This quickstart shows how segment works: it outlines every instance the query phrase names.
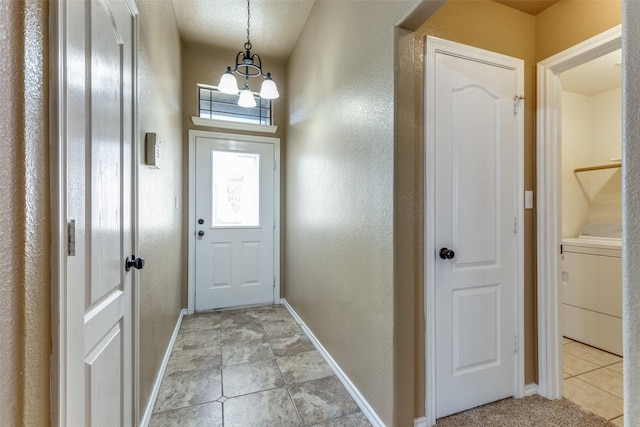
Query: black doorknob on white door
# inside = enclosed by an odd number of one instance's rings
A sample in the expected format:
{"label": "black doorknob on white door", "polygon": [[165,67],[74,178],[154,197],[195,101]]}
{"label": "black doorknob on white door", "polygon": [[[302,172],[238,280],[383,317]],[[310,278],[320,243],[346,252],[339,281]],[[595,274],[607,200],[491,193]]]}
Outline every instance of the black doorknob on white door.
{"label": "black doorknob on white door", "polygon": [[135,255],[130,256],[132,257],[127,257],[126,259],[125,266],[125,270],[129,272],[132,267],[136,269],[141,269],[145,266],[145,262],[144,258],[140,257],[136,258]]}
{"label": "black doorknob on white door", "polygon": [[455,256],[455,252],[452,250],[445,247],[444,247],[440,249],[439,255],[441,259],[453,259]]}

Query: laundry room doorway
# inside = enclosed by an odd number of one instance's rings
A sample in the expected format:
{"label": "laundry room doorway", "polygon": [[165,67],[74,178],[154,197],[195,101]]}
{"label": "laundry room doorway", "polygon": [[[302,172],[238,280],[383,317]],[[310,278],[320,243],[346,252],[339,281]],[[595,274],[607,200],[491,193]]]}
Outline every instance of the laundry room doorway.
{"label": "laundry room doorway", "polygon": [[[622,292],[620,255],[621,237],[621,131],[622,127],[620,78],[621,74],[621,27],[619,26],[538,63],[537,183],[538,323],[539,395],[553,399],[567,397],[576,402],[575,388],[590,388],[592,379],[580,375],[587,374],[591,377],[612,371],[621,378],[619,390],[611,390],[598,400],[610,399],[610,409],[603,413],[587,408],[614,422],[622,415],[621,369],[622,339]],[[585,365],[577,369],[575,362]]]}

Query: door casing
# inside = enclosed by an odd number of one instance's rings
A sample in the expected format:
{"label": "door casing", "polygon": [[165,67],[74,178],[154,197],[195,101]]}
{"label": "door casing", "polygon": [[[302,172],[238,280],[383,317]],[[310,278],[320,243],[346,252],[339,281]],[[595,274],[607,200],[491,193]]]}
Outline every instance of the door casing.
{"label": "door casing", "polygon": [[[425,337],[425,416],[427,425],[436,425],[436,362],[435,334],[436,328],[435,303],[435,256],[436,250],[435,237],[435,140],[435,55],[437,51],[463,57],[476,57],[480,54],[488,63],[499,64],[508,67],[514,67],[513,60],[507,56],[457,43],[428,36],[425,48],[425,147],[424,244],[424,291]],[[524,201],[523,173],[524,167],[523,152],[524,132],[521,126],[515,140],[517,161],[515,168],[519,183],[517,199],[523,201],[516,214],[520,225],[518,236],[517,274],[515,312],[517,323],[516,331],[519,337],[524,337],[524,265],[523,258],[524,240],[523,225],[524,213],[523,209]],[[524,348],[520,346],[515,363],[516,397],[524,397]],[[518,96],[524,92],[524,81],[518,81]]]}
{"label": "door casing", "polygon": [[561,399],[563,378],[561,314],[560,274],[561,214],[561,190],[562,186],[561,173],[561,102],[562,96],[561,73],[596,58],[621,48],[622,44],[622,30],[620,25],[540,62],[537,65],[537,151],[536,155],[537,181],[537,286],[538,350],[538,394],[549,399]]}
{"label": "door casing", "polygon": [[280,281],[280,165],[280,138],[215,132],[196,130],[189,130],[188,176],[189,190],[188,211],[187,215],[188,219],[187,245],[188,251],[188,303],[187,312],[192,315],[195,311],[195,255],[196,233],[195,210],[195,187],[196,183],[195,162],[195,146],[197,138],[231,140],[270,144],[274,145],[275,159],[274,184],[274,216],[275,220],[274,237],[274,274],[275,278],[274,301],[279,302],[281,298]]}

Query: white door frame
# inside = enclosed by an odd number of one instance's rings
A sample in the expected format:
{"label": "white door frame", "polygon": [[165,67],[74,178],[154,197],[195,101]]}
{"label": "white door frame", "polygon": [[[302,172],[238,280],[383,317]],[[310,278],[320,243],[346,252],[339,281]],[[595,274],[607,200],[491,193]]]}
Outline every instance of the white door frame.
{"label": "white door frame", "polygon": [[560,399],[562,395],[562,337],[560,313],[561,302],[560,287],[561,201],[561,102],[562,98],[561,73],[596,58],[621,48],[622,31],[620,25],[538,63],[537,68],[537,156],[537,271],[538,363],[538,394],[549,399]]}
{"label": "white door frame", "polygon": [[[483,54],[488,63],[499,64],[513,68],[513,58],[496,53],[428,36],[425,45],[425,157],[424,234],[424,298],[425,332],[425,391],[426,397],[425,408],[427,425],[436,425],[436,366],[435,362],[436,354],[435,335],[436,331],[435,300],[435,255],[436,251],[435,240],[435,127],[435,52],[446,52],[461,57]],[[523,260],[524,234],[521,230],[518,234],[517,276],[518,280],[515,291],[515,314],[518,323],[516,329],[522,343],[524,335],[524,264]],[[517,200],[523,201],[524,187],[523,179],[524,161],[523,156],[524,132],[520,127],[516,143],[516,155],[519,160],[515,167],[519,185]],[[524,353],[522,345],[515,362],[515,397],[524,397]],[[522,202],[517,212],[518,224],[523,224],[524,212]],[[524,92],[524,81],[518,81],[518,96]]]}
{"label": "white door frame", "polygon": [[[51,318],[52,338],[50,404],[52,426],[67,426],[67,387],[66,380],[68,373],[66,361],[69,346],[67,330],[70,326],[69,312],[67,304],[67,269],[68,239],[67,216],[67,141],[66,136],[67,110],[65,70],[73,66],[66,63],[66,51],[67,15],[67,2],[63,1],[51,2],[50,11],[50,51],[52,75],[50,81],[50,127],[51,151],[50,156],[51,228]],[[139,271],[134,269],[131,279],[132,293],[132,331],[133,417],[136,424],[140,418],[139,386]],[[138,192],[139,179],[138,131],[138,85],[135,79],[132,84],[133,94],[132,177],[131,181],[133,202],[131,208],[133,219],[131,232],[133,237],[133,253],[139,253]],[[134,75],[138,75],[138,39],[139,15],[135,0],[124,0],[134,16],[132,24],[134,35],[132,50],[132,66]]]}
{"label": "white door frame", "polygon": [[195,161],[195,146],[196,138],[200,137],[214,139],[230,140],[270,144],[274,145],[275,160],[274,183],[274,217],[275,221],[274,236],[274,270],[275,284],[273,297],[275,303],[279,303],[281,298],[280,281],[280,138],[216,132],[197,130],[189,130],[188,179],[189,192],[188,209],[188,282],[188,314],[193,314],[195,310],[195,247],[196,243],[195,204],[195,184],[196,180]]}

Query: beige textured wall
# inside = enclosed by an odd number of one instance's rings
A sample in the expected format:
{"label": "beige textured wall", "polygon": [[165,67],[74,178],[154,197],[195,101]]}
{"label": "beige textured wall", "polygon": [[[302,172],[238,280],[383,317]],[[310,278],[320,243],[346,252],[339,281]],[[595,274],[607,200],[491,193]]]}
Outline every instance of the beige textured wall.
{"label": "beige textured wall", "polygon": [[417,59],[415,53],[416,41],[412,31],[396,28],[396,68],[394,190],[394,384],[397,391],[393,402],[399,425],[407,425],[424,407],[424,397],[420,401],[418,396],[424,396],[424,349],[415,343],[424,343],[424,327],[416,322],[417,313],[422,314],[424,305],[420,297],[423,283],[424,246],[423,233],[423,213],[424,175],[422,169],[424,153],[423,148],[423,128],[422,123],[423,109],[421,105],[423,85],[415,70]]}
{"label": "beige textured wall", "polygon": [[[395,384],[397,373],[394,346],[399,345],[394,334],[394,143],[394,26],[416,2],[379,1],[369,2],[344,1],[340,2],[316,2],[288,64],[289,121],[287,139],[286,279],[285,296],[387,425],[406,425],[412,418],[412,384]],[[396,402],[399,393],[407,393],[409,410],[400,414]],[[403,332],[412,336],[412,327]]]}
{"label": "beige textured wall", "polygon": [[[457,1],[450,1],[428,20],[415,34],[418,39],[416,55],[422,55],[424,51],[424,36],[431,35],[522,59],[525,61],[524,92],[525,97],[524,182],[525,190],[534,190],[535,184],[535,17],[489,0],[469,1]],[[537,378],[536,346],[535,285],[535,218],[533,210],[525,210],[524,227],[525,251],[524,255],[525,265],[525,343],[525,383],[535,382]],[[424,403],[424,391],[420,390],[420,397]],[[419,297],[422,301],[423,295],[420,289]],[[419,325],[425,321],[421,315]],[[424,347],[424,339],[418,344]]]}
{"label": "beige textured wall", "polygon": [[621,23],[621,1],[617,0],[561,0],[536,16],[536,63],[607,30]]}
{"label": "beige textured wall", "polygon": [[[182,85],[183,95],[182,110],[184,151],[188,153],[188,133],[190,129],[227,133],[243,133],[227,129],[197,126],[192,123],[191,117],[198,116],[198,101],[197,84],[217,86],[220,78],[228,66],[233,66],[237,53],[243,46],[239,40],[238,50],[224,49],[196,43],[182,42]],[[280,97],[272,102],[273,124],[279,127],[275,134],[258,133],[254,135],[280,138],[281,144],[281,173],[283,177],[286,165],[285,153],[286,147],[286,125],[287,99],[286,70],[283,62],[260,54],[259,45],[254,45],[252,52],[261,55],[264,72],[270,72],[277,85]],[[281,186],[281,257],[281,272],[284,272],[284,262],[285,185],[285,180],[281,179]],[[263,78],[257,77],[250,79],[250,90],[259,93]],[[188,159],[185,155],[184,164],[184,193],[188,193]],[[283,293],[285,276],[281,273],[281,288]],[[187,299],[187,290],[185,285],[183,297],[186,305]],[[237,74],[236,76],[239,86],[245,83]],[[183,232],[187,233],[186,224]]]}
{"label": "beige textured wall", "polygon": [[[184,245],[182,232],[183,212],[183,150],[181,104],[181,49],[172,0],[138,0],[140,36],[139,55],[139,191],[139,240],[140,256],[145,257],[146,265],[140,273],[140,407],[143,414],[148,403],[154,382],[181,310],[187,303],[182,297],[182,291],[186,284],[184,280],[186,265],[183,261]],[[144,165],[146,132],[155,132],[161,141],[161,167],[157,169]]]}
{"label": "beige textured wall", "polygon": [[0,374],[0,426],[43,426],[49,424],[49,358],[51,353],[50,306],[50,228],[48,134],[48,76],[45,72],[48,68],[48,3],[40,0],[0,1],[0,255]]}

